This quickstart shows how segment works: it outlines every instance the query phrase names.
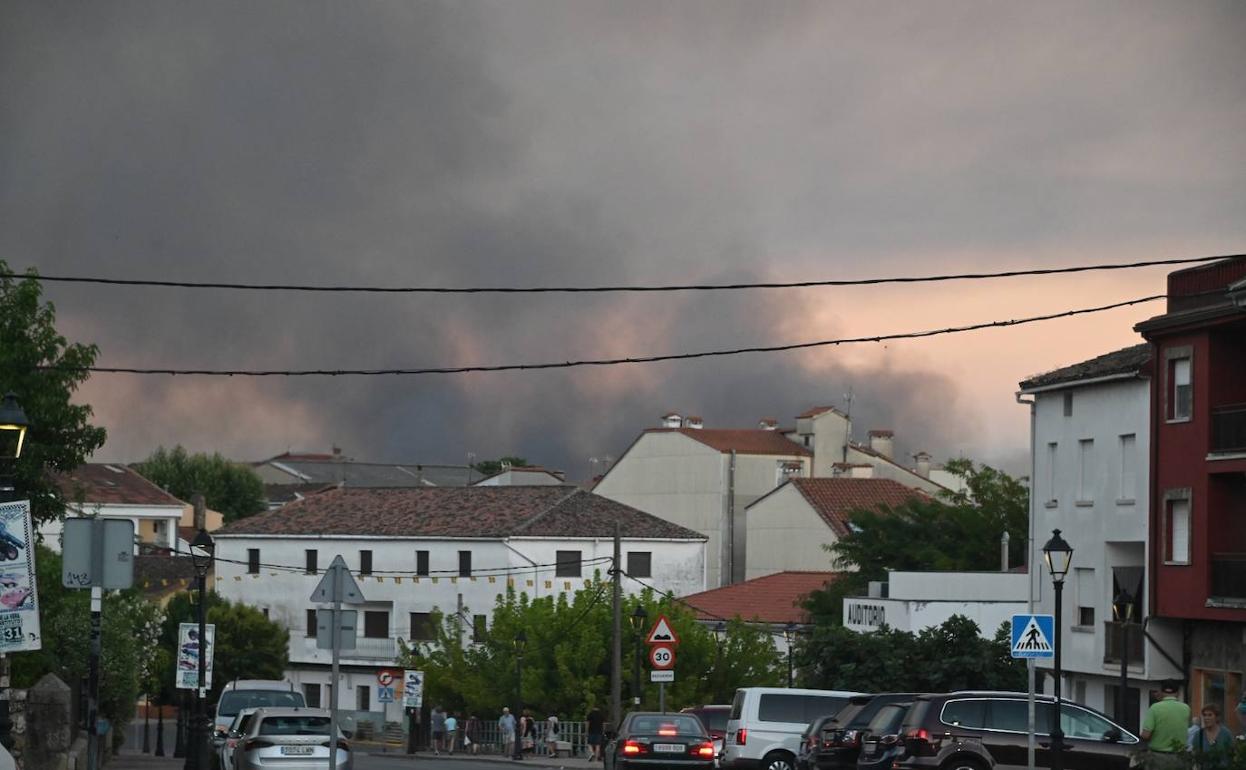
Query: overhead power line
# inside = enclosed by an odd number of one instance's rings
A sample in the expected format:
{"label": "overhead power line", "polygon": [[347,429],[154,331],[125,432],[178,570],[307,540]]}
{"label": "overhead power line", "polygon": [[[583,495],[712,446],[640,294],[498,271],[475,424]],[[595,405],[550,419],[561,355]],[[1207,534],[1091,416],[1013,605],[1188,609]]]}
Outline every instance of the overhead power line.
{"label": "overhead power line", "polygon": [[560,286],[507,287],[503,286],[479,286],[471,287],[268,284],[261,283],[110,278],[94,276],[39,275],[0,271],[0,278],[32,279],[43,282],[75,283],[119,286],[283,292],[416,294],[522,294],[555,293],[631,293],[773,289],[856,286],[976,280],[1120,270],[1156,266],[1188,264],[1240,258],[1246,255],[1179,258],[1004,271],[850,279],[709,284]]}
{"label": "overhead power line", "polygon": [[731,356],[749,353],[771,353],[843,345],[925,338],[992,328],[1003,328],[1102,312],[1164,299],[1168,295],[1160,294],[1096,306],[1008,320],[998,320],[938,329],[797,343],[630,357],[521,364],[479,365],[447,367],[369,369],[344,369],[264,370],[101,366],[79,367],[44,365],[35,368],[41,370],[114,374],[271,377],[346,376],[404,376],[560,369],[637,364]]}

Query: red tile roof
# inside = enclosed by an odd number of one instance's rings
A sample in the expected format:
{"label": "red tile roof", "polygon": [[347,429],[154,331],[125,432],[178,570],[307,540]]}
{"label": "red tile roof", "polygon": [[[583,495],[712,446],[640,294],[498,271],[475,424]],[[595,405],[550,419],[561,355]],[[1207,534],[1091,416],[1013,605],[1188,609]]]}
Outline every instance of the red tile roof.
{"label": "red tile roof", "polygon": [[644,431],[648,433],[680,433],[705,445],[724,453],[735,451],[740,454],[794,456],[812,456],[812,452],[807,448],[788,439],[777,431],[758,429],[701,429],[679,428],[655,428]]}
{"label": "red tile roof", "polygon": [[775,624],[804,623],[808,621],[807,612],[799,605],[804,597],[836,579],[839,572],[787,571],[683,597],[683,601],[696,609],[699,620],[741,619]]}
{"label": "red tile roof", "polygon": [[81,500],[86,504],[161,505],[184,507],[185,503],[162,489],[127,466],[118,464],[91,463],[80,466],[71,472],[55,474],[55,480],[65,500],[72,503]]}
{"label": "red tile roof", "polygon": [[838,410],[831,406],[821,406],[817,407],[813,407],[797,415],[797,419],[812,418],[829,411],[834,411],[838,412]]}
{"label": "red tile roof", "polygon": [[292,502],[279,509],[239,520],[217,531],[217,535],[349,535],[395,537],[432,536],[448,537],[498,537],[517,536],[612,537],[614,524],[618,521],[623,537],[705,540],[704,536],[641,511],[575,487],[547,485],[543,486],[491,486],[404,488],[338,488]]}
{"label": "red tile roof", "polygon": [[905,486],[894,480],[881,478],[822,478],[795,478],[791,481],[809,503],[840,537],[849,533],[848,516],[851,511],[859,509],[873,509],[880,506],[894,507],[915,498],[929,498],[923,493]]}

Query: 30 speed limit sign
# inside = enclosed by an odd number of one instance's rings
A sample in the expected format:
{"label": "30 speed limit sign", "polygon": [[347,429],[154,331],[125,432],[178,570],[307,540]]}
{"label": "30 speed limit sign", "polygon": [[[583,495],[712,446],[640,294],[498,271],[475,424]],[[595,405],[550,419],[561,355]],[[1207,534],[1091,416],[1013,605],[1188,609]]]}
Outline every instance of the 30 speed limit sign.
{"label": "30 speed limit sign", "polygon": [[661,670],[665,670],[673,668],[675,663],[675,652],[674,647],[663,645],[655,645],[650,648],[649,657],[651,665],[654,669]]}

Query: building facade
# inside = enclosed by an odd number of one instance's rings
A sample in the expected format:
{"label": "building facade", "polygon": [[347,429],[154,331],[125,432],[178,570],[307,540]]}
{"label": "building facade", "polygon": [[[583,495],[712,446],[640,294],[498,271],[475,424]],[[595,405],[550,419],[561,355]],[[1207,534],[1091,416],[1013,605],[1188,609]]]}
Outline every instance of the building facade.
{"label": "building facade", "polygon": [[993,638],[1001,625],[1010,621],[1013,614],[1026,612],[1029,576],[1023,572],[932,572],[892,571],[886,582],[872,583],[869,596],[845,597],[843,601],[844,627],[861,632],[878,631],[882,626],[914,633],[941,625],[956,614],[975,621],[983,638]]}
{"label": "building facade", "polygon": [[[183,501],[166,492],[128,466],[108,463],[87,463],[69,472],[57,475],[56,480],[67,507],[66,515],[71,517],[94,516],[129,520],[134,523],[136,542],[167,553],[178,549],[178,526],[190,507]],[[58,519],[42,522],[37,529],[44,545],[57,551],[61,549],[62,521]]]}

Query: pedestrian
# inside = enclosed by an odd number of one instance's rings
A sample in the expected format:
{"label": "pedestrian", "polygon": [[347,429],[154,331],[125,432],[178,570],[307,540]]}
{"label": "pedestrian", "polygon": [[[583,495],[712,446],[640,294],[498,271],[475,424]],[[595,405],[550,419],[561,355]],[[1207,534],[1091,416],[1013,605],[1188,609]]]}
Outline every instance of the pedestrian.
{"label": "pedestrian", "polygon": [[551,714],[546,720],[545,733],[545,740],[548,754],[551,758],[557,756],[558,752],[558,742],[560,738],[559,731],[559,718],[555,715]]}
{"label": "pedestrian", "polygon": [[525,709],[520,720],[521,727],[520,731],[521,739],[521,748],[523,753],[535,753],[536,737],[535,721],[530,710]]}
{"label": "pedestrian", "polygon": [[[1196,757],[1209,751],[1226,751],[1232,748],[1232,737],[1227,729],[1220,722],[1220,709],[1214,704],[1206,704],[1201,711],[1201,725],[1189,742],[1189,748],[1195,752]],[[1199,763],[1204,768],[1208,767],[1207,761]]]}
{"label": "pedestrian", "polygon": [[590,750],[589,761],[603,761],[602,750],[604,742],[604,718],[599,708],[594,707],[588,714],[586,719],[587,725],[587,739]]}
{"label": "pedestrian", "polygon": [[478,751],[480,739],[481,723],[475,714],[470,714],[467,720],[464,729],[464,748],[470,748],[471,754],[476,755]]}
{"label": "pedestrian", "polygon": [[1175,680],[1165,680],[1162,685],[1162,699],[1151,705],[1144,718],[1141,733],[1142,739],[1148,741],[1146,765],[1154,770],[1175,770],[1185,767],[1184,751],[1186,747],[1187,729],[1190,718],[1190,707],[1176,697],[1181,685]]}
{"label": "pedestrian", "polygon": [[441,706],[439,705],[434,707],[430,715],[430,721],[435,755],[439,755],[443,745],[443,741],[446,719],[446,715]]}
{"label": "pedestrian", "polygon": [[456,744],[456,733],[458,725],[458,721],[453,712],[450,712],[446,717],[444,725],[445,733],[445,741],[448,753],[451,757],[454,755]]}
{"label": "pedestrian", "polygon": [[516,722],[515,718],[507,707],[503,707],[502,714],[498,721],[498,724],[503,744],[504,755],[510,757],[514,756],[514,752],[516,736]]}

